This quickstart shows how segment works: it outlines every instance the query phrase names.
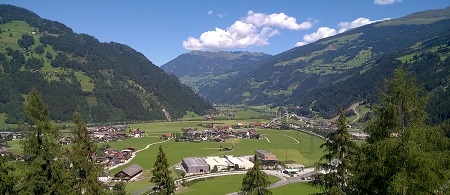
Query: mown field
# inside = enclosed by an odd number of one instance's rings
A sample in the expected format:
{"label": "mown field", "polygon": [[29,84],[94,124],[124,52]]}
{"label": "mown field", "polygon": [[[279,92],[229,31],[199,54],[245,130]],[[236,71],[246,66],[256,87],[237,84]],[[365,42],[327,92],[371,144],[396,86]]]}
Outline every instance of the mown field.
{"label": "mown field", "polygon": [[[256,150],[264,149],[276,154],[279,160],[303,164],[307,166],[311,166],[318,161],[323,154],[323,150],[318,147],[324,142],[321,138],[314,137],[304,133],[291,130],[274,130],[256,129],[257,133],[261,134],[266,138],[260,139],[252,139],[236,138],[228,139],[224,142],[203,142],[199,143],[189,142],[176,142],[172,140],[161,143],[163,140],[159,139],[158,136],[166,133],[180,132],[182,128],[196,128],[203,130],[199,125],[209,123],[216,125],[233,125],[240,123],[247,125],[251,122],[268,122],[261,119],[249,119],[245,120],[229,120],[207,121],[191,121],[163,122],[128,125],[129,129],[136,129],[145,130],[148,136],[141,138],[132,138],[121,141],[107,143],[111,148],[115,148],[119,150],[129,147],[134,147],[138,150],[150,145],[147,149],[141,151],[127,164],[109,171],[111,176],[129,166],[135,163],[144,169],[143,180],[137,181],[129,182],[126,187],[127,192],[131,193],[149,186],[150,171],[156,159],[158,147],[162,145],[171,167],[181,162],[181,159],[185,157],[216,156],[233,155],[237,156],[246,155],[253,155]],[[204,181],[213,183],[211,184],[200,182],[195,184],[191,187],[186,189],[182,193],[191,194],[195,194],[205,186],[214,185],[215,182],[232,182],[227,180],[232,180],[236,183],[230,185],[235,187],[225,190],[232,190],[223,192],[223,194],[239,190],[241,179],[228,179],[226,177]],[[14,153],[22,153],[19,142],[19,140],[8,141],[10,148]],[[233,151],[219,151],[220,146],[227,147],[233,146]],[[172,168],[172,177],[177,178],[178,176]],[[106,143],[99,143],[98,146],[100,147]],[[65,145],[64,148],[68,148],[71,145]]]}
{"label": "mown field", "polygon": [[294,183],[282,186],[272,189],[271,190],[273,194],[274,195],[291,195],[289,194],[296,195],[307,195],[319,193],[323,192],[319,189],[302,182],[297,182],[299,183]]}
{"label": "mown field", "polygon": [[[244,175],[231,175],[225,176],[216,177],[202,181],[196,183],[186,188],[176,191],[176,194],[190,195],[205,194],[215,194],[217,195],[222,194],[226,194],[235,192],[239,191],[241,186]],[[274,183],[281,180],[277,177],[269,175],[269,180]]]}
{"label": "mown field", "polygon": [[[172,140],[163,143],[152,145],[149,148],[138,153],[136,157],[127,165],[111,170],[110,173],[112,175],[134,163],[138,164],[145,170],[144,175],[148,176],[155,161],[159,145],[162,145],[169,162],[169,166],[173,166],[181,162],[181,159],[185,157],[208,156],[216,156],[233,155],[237,156],[246,155],[253,155],[255,150],[264,149],[276,154],[280,161],[286,161],[300,163],[307,166],[311,166],[318,161],[323,154],[323,150],[318,147],[325,141],[319,138],[310,136],[311,135],[291,130],[271,130],[257,129],[257,133],[263,134],[266,138],[262,139],[247,139],[237,138],[229,139],[224,142],[203,142],[199,143],[187,142],[176,142]],[[186,121],[182,122],[170,122],[156,123],[136,124],[128,125],[132,129],[136,129],[145,130],[150,137],[129,139],[124,141],[109,143],[110,146],[119,149],[130,146],[134,146],[138,149],[143,148],[149,144],[162,141],[155,137],[167,133],[179,132],[181,129],[190,127],[194,128],[203,123],[212,123],[209,121]],[[149,181],[149,176],[141,181],[129,182],[126,187],[127,191],[131,193],[150,185]],[[211,121],[217,125],[231,125],[239,123],[248,124],[254,120],[225,120],[223,121]],[[233,151],[218,151],[221,146],[228,147],[233,146]],[[172,168],[172,176],[177,177]],[[198,127],[200,131],[204,128]],[[237,185],[241,185],[238,181]]]}

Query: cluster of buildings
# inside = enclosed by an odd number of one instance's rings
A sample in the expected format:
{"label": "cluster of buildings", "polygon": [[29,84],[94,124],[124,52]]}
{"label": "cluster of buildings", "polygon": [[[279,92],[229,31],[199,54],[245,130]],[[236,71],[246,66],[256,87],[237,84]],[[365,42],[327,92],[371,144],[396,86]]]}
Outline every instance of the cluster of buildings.
{"label": "cluster of buildings", "polygon": [[[138,129],[130,130],[129,134],[127,134],[125,125],[113,125],[111,126],[105,126],[87,127],[88,132],[90,137],[94,142],[98,143],[102,143],[113,142],[123,140],[129,138],[138,138],[146,136],[146,135],[145,131],[142,131]],[[68,135],[61,138],[60,137],[60,142],[62,145],[66,145],[71,143],[72,142],[72,138],[70,133],[68,133]]]}
{"label": "cluster of buildings", "polygon": [[225,126],[211,126],[204,130],[200,130],[196,128],[192,128],[182,129],[181,132],[174,133],[170,135],[162,135],[162,138],[170,139],[173,138],[178,142],[187,141],[199,142],[204,141],[209,141],[222,142],[229,138],[242,138],[257,139],[261,139],[264,137],[260,134],[257,134],[254,128],[244,129],[242,124],[238,124],[234,126],[225,125]]}
{"label": "cluster of buildings", "polygon": [[136,149],[133,147],[129,147],[120,151],[116,149],[110,148],[105,149],[103,152],[96,152],[91,155],[91,157],[93,161],[104,166],[108,167],[115,166],[122,163],[125,163],[125,161],[131,158]]}
{"label": "cluster of buildings", "polygon": [[[207,157],[188,157],[182,159],[181,165],[186,173],[190,174],[207,173],[213,171],[215,168],[215,171],[243,170],[247,170],[253,168],[254,156],[240,157],[235,157],[231,155],[225,155],[225,157],[223,158],[217,156]],[[256,150],[255,153],[257,157],[262,164],[274,164],[278,161],[275,155],[265,150]]]}

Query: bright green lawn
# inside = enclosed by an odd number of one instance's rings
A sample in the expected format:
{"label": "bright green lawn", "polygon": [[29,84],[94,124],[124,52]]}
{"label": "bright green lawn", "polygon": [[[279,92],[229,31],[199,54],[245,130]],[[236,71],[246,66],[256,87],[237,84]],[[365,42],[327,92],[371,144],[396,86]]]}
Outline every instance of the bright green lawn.
{"label": "bright green lawn", "polygon": [[288,195],[292,194],[299,195],[306,195],[318,193],[322,192],[317,188],[311,186],[306,183],[300,182],[296,183],[294,183],[278,187],[278,188],[271,189],[273,195]]}
{"label": "bright green lawn", "polygon": [[10,146],[9,150],[15,154],[21,154],[22,152],[22,150],[20,146],[20,140],[10,140],[12,141],[7,141],[8,145]]}
{"label": "bright green lawn", "polygon": [[[4,50],[3,46],[11,47],[13,49],[21,49],[18,45],[18,40],[21,38],[22,34],[26,34],[31,32],[34,28],[29,26],[26,22],[22,21],[11,21],[13,22],[2,24],[0,25],[0,29],[3,31],[0,35],[1,38],[0,41],[1,44],[0,51]],[[11,33],[12,37],[9,36]],[[33,35],[36,36],[38,35]]]}
{"label": "bright green lawn", "polygon": [[90,91],[90,92],[94,89],[95,85],[92,81],[92,79],[83,72],[79,71],[77,71],[74,73],[81,85],[82,90],[85,91]]}
{"label": "bright green lawn", "polygon": [[199,115],[193,112],[194,111],[190,111],[186,113],[182,118],[182,120],[203,120],[204,118],[204,116]]}
{"label": "bright green lawn", "polygon": [[[176,194],[187,194],[185,195],[194,194],[208,194],[215,195],[226,194],[239,191],[244,175],[235,175],[215,177],[211,179],[204,181],[199,182],[192,185],[187,188],[176,191]],[[274,176],[269,176],[270,181],[274,182],[278,182],[280,179]]]}
{"label": "bright green lawn", "polygon": [[[316,137],[312,137],[313,150],[310,149],[311,143],[311,136],[300,132],[297,139],[297,131],[289,130],[267,130],[257,129],[257,132],[269,137],[270,143],[265,139],[242,139],[238,138],[232,139],[228,139],[225,143],[217,142],[203,142],[199,143],[185,142],[176,142],[172,140],[161,144],[165,152],[169,162],[169,166],[173,166],[181,161],[183,157],[211,156],[213,155],[222,156],[230,154],[237,156],[244,155],[253,155],[255,150],[264,149],[275,153],[280,160],[284,161],[286,157],[286,147],[288,152],[287,160],[303,164],[307,166],[311,166],[320,159],[323,154],[323,150],[318,147],[325,141]],[[183,128],[194,127],[206,121],[185,121],[183,122],[170,122],[158,123],[136,124],[128,125],[132,129],[138,128],[147,132],[151,136],[156,136],[165,133],[179,132]],[[145,170],[150,170],[156,159],[159,143],[147,149],[139,152],[129,165],[135,163],[141,166]],[[129,139],[131,142],[124,141],[115,143],[123,146],[114,145],[110,143],[110,146],[120,149],[129,146],[128,144],[133,143],[135,147],[140,148],[137,144],[141,144],[142,147],[149,143],[154,143],[160,141],[159,139],[140,138],[142,139]],[[149,177],[141,181],[127,183],[127,192],[133,192],[149,185],[148,181]],[[212,121],[216,124],[222,125],[226,124],[230,125],[240,123],[248,124],[250,121],[234,120],[228,121]],[[220,146],[229,147],[234,144],[233,151],[219,151]],[[111,171],[111,175],[127,167],[124,166]],[[173,172],[172,177],[177,177]],[[205,128],[199,127],[200,131]],[[300,144],[294,141],[299,140]]]}

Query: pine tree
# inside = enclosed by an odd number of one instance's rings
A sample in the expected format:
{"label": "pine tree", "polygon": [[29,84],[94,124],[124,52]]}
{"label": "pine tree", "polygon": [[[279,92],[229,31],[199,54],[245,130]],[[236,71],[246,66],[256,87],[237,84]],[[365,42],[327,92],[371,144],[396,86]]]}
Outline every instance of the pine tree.
{"label": "pine tree", "polygon": [[163,150],[161,145],[160,144],[158,154],[152,170],[152,176],[150,182],[154,183],[157,186],[158,190],[156,193],[161,194],[173,194],[175,189],[175,185],[173,179],[170,175],[170,171],[168,169],[168,163],[167,158]]}
{"label": "pine tree", "polygon": [[15,184],[16,182],[16,178],[11,174],[16,170],[12,167],[7,165],[6,161],[7,161],[6,157],[0,155],[0,194],[8,195],[9,194],[15,194],[14,189]]}
{"label": "pine tree", "polygon": [[36,89],[32,89],[27,99],[26,112],[28,117],[31,122],[26,139],[21,142],[25,155],[29,157],[27,162],[29,168],[23,180],[21,180],[18,186],[19,193],[44,194],[66,194],[71,188],[69,181],[67,171],[69,167],[67,161],[63,158],[61,146],[58,142],[59,134],[59,130],[53,126],[50,120],[48,110],[42,99],[40,94]]}
{"label": "pine tree", "polygon": [[327,141],[320,146],[321,148],[325,147],[326,154],[322,156],[321,161],[325,159],[325,163],[317,163],[317,169],[325,171],[325,174],[316,174],[311,184],[320,187],[329,194],[346,194],[350,192],[349,185],[350,178],[352,174],[351,172],[353,165],[352,158],[357,154],[357,147],[355,143],[350,140],[350,135],[347,129],[347,121],[343,108],[340,109],[339,117],[336,122],[337,126],[337,130],[334,132],[327,135]]}
{"label": "pine tree", "polygon": [[367,144],[363,145],[362,150],[362,158],[357,167],[357,172],[354,178],[353,188],[357,194],[447,194],[450,190],[448,184],[450,176],[449,140],[444,135],[442,129],[438,128],[430,127],[425,124],[426,115],[424,110],[426,99],[419,96],[420,92],[419,88],[416,86],[414,77],[406,72],[402,69],[397,69],[394,74],[394,78],[387,83],[387,92],[381,95],[381,105],[377,108],[376,117],[373,121],[365,130],[371,134]]}
{"label": "pine tree", "polygon": [[267,174],[260,170],[260,166],[259,161],[256,155],[254,157],[254,164],[253,168],[249,170],[243,178],[241,190],[239,194],[247,195],[268,195],[272,194],[272,193],[269,188],[272,183],[270,181]]}
{"label": "pine tree", "polygon": [[122,181],[120,181],[116,183],[113,187],[113,195],[126,195],[126,191],[125,188],[126,184]]}
{"label": "pine tree", "polygon": [[72,185],[76,193],[81,194],[81,193],[92,194],[105,194],[104,188],[102,187],[97,178],[99,177],[102,171],[98,165],[94,164],[92,156],[95,154],[97,148],[94,142],[90,139],[89,134],[82,120],[81,115],[77,112],[74,116],[74,122],[76,126],[72,133],[74,137],[72,147],[72,153],[70,157],[72,165],[71,167],[72,181],[73,181]]}

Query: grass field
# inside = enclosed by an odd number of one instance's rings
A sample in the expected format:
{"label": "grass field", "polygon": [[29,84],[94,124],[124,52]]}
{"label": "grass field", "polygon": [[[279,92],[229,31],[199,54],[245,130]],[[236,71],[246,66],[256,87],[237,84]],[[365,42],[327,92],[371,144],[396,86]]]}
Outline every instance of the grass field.
{"label": "grass field", "polygon": [[[2,33],[0,33],[0,43],[2,43],[0,50],[4,50],[3,46],[11,47],[13,49],[21,49],[18,44],[18,40],[21,38],[22,34],[30,33],[30,32],[34,30],[34,28],[29,26],[26,22],[22,21],[11,21],[13,22],[2,24],[0,26],[1,31],[2,29]],[[5,51],[1,52],[5,54]]]}
{"label": "grass field", "polygon": [[[170,166],[180,163],[182,158],[186,157],[207,156],[222,156],[230,154],[236,156],[247,155],[253,155],[255,150],[264,149],[274,153],[282,161],[286,160],[311,166],[318,161],[323,154],[323,150],[318,147],[325,141],[316,137],[312,137],[308,134],[291,130],[269,130],[257,129],[257,132],[267,137],[267,139],[241,139],[239,138],[229,139],[224,142],[202,142],[198,143],[188,142],[176,142],[172,140],[161,144],[166,154]],[[169,122],[157,123],[135,124],[129,125],[130,128],[135,129],[145,130],[149,136],[156,136],[167,133],[179,132],[182,128],[195,127],[199,124],[204,123],[211,123],[208,121],[186,121],[182,122]],[[138,164],[145,170],[144,174],[148,174],[156,159],[159,144],[156,144],[138,153],[136,157],[127,165],[121,167],[110,171],[110,175],[114,174],[134,163]],[[154,137],[131,139],[119,142],[109,143],[110,146],[119,149],[133,145],[138,149],[146,146],[147,144],[159,142],[160,140]],[[140,181],[130,182],[126,186],[127,192],[133,192],[151,185],[148,181],[148,177]],[[225,124],[230,125],[240,123],[247,124],[251,121],[235,120],[229,120],[225,121],[212,121],[216,124],[224,125]],[[233,151],[219,151],[220,146],[229,147],[233,145]],[[172,177],[176,176],[172,168]],[[203,185],[201,181],[197,185]]]}
{"label": "grass field", "polygon": [[20,146],[20,140],[10,140],[12,141],[7,141],[8,145],[10,146],[9,150],[15,154],[21,154],[22,152],[22,150]]}
{"label": "grass field", "polygon": [[[241,186],[244,175],[231,175],[229,176],[223,176],[217,177],[196,183],[184,189],[177,191],[176,190],[176,194],[194,195],[199,194],[216,194],[214,195],[226,194],[239,191]],[[269,176],[269,180],[272,182],[278,182],[280,179],[274,176]]]}
{"label": "grass field", "polygon": [[277,188],[271,189],[273,195],[285,195],[289,194],[302,195],[307,195],[312,194],[319,193],[322,191],[319,189],[302,182],[297,182],[299,183],[294,183],[282,186]]}

